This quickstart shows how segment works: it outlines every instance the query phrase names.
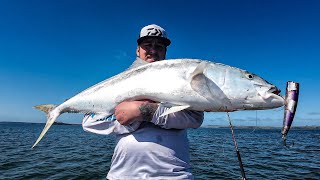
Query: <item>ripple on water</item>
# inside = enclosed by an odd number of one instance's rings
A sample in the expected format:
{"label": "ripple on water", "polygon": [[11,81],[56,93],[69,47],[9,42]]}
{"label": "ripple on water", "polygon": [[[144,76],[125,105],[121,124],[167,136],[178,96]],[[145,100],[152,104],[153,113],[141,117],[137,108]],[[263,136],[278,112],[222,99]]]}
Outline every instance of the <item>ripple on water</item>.
{"label": "ripple on water", "polygon": [[[100,136],[84,132],[80,126],[53,126],[35,149],[30,148],[35,141],[42,130],[43,125],[33,124],[0,124],[0,179],[104,179],[109,169],[113,151],[115,145],[113,136]],[[244,166],[248,179],[319,179],[320,175],[320,158],[319,154],[320,146],[320,130],[308,130],[290,131],[289,141],[296,144],[290,148],[285,148],[282,144],[280,130],[264,130],[256,129],[255,131],[244,129],[236,129],[235,131],[238,144]],[[230,129],[211,129],[201,128],[194,130],[190,130],[188,135],[190,144],[191,163],[193,173],[197,179],[241,179],[241,174],[231,134]]]}

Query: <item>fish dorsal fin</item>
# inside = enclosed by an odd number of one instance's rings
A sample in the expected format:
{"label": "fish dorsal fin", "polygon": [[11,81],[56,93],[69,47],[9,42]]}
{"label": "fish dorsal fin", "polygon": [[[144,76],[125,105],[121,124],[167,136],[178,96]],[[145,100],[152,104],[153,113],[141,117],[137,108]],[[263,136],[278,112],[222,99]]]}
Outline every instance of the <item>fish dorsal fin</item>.
{"label": "fish dorsal fin", "polygon": [[190,107],[190,105],[182,105],[180,106],[173,106],[167,110],[162,114],[161,115],[160,117],[170,114],[176,112],[186,109]]}
{"label": "fish dorsal fin", "polygon": [[190,74],[189,81],[192,89],[198,93],[200,95],[205,98],[210,102],[212,102],[218,104],[224,109],[226,107],[231,107],[231,103],[229,98],[228,98],[220,87],[213,81],[207,77],[204,73],[205,68],[206,68],[208,63],[206,62],[201,62],[196,68],[193,73]]}

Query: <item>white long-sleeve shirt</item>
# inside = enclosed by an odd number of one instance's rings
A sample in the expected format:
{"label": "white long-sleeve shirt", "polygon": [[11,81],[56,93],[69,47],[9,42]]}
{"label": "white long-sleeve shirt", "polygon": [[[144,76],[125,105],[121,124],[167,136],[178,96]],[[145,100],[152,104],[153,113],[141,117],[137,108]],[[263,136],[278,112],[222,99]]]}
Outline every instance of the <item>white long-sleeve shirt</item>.
{"label": "white long-sleeve shirt", "polygon": [[[160,105],[157,109],[151,121],[149,122],[134,122],[127,126],[123,126],[117,121],[111,118],[107,119],[101,115],[88,114],[84,117],[82,125],[84,130],[90,132],[103,135],[116,134],[116,145],[112,159],[110,170],[106,178],[111,180],[158,179],[193,179],[189,163],[189,144],[187,136],[187,128],[197,128],[201,126],[203,119],[203,112],[185,110],[173,113],[161,117],[159,116],[168,109]],[[133,65],[143,63],[141,59],[137,59]]]}

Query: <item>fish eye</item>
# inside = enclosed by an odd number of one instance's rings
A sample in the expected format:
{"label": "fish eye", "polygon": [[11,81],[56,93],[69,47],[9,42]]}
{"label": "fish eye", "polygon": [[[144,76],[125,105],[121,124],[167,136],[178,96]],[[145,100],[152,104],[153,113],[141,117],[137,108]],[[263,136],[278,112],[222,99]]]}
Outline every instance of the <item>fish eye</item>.
{"label": "fish eye", "polygon": [[254,77],[254,75],[249,73],[246,73],[245,75],[247,79],[252,80]]}

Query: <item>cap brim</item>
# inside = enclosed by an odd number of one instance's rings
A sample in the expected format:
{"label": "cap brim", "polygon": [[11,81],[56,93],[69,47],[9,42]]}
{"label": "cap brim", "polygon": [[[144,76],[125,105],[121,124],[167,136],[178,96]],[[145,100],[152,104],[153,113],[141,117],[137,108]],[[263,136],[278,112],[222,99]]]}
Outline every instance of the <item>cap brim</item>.
{"label": "cap brim", "polygon": [[139,38],[137,41],[138,45],[144,40],[150,38],[154,38],[159,39],[163,41],[165,46],[169,46],[171,43],[172,42],[168,39],[163,37],[153,36],[146,36]]}

